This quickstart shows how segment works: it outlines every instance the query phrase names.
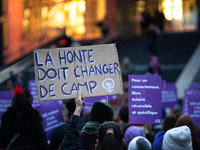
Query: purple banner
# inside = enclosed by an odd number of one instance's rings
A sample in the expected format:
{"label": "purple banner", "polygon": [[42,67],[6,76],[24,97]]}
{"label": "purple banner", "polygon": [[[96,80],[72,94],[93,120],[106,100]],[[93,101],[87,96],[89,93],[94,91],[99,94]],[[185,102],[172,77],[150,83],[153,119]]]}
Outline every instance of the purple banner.
{"label": "purple banner", "polygon": [[160,76],[154,75],[129,75],[129,123],[132,124],[161,124],[162,112],[161,94],[162,88],[162,80]]}
{"label": "purple banner", "polygon": [[200,91],[198,90],[186,90],[185,93],[183,105],[183,114],[188,116],[192,119],[195,126],[196,126],[200,125]]}
{"label": "purple banner", "polygon": [[93,97],[85,98],[85,103],[83,109],[83,113],[84,113],[89,110],[91,110],[92,107],[94,102],[101,101],[99,102],[104,102],[108,103],[108,96],[101,96],[97,97]]}
{"label": "purple banner", "polygon": [[50,140],[51,135],[55,128],[59,126],[64,122],[63,117],[61,109],[61,106],[59,101],[53,101],[43,102],[39,102],[37,99],[37,94],[35,81],[29,81],[29,88],[30,92],[33,96],[33,102],[32,106],[40,112],[43,118],[43,126],[47,136],[48,140]]}
{"label": "purple banner", "polygon": [[176,84],[174,83],[166,83],[164,86],[164,87],[162,91],[162,100],[163,108],[174,108],[178,106],[178,100],[177,91]]}
{"label": "purple banner", "polygon": [[3,91],[1,92],[0,93],[0,117],[1,117],[3,113],[8,109],[6,108],[11,106],[12,98],[14,97],[13,92],[9,91]]}

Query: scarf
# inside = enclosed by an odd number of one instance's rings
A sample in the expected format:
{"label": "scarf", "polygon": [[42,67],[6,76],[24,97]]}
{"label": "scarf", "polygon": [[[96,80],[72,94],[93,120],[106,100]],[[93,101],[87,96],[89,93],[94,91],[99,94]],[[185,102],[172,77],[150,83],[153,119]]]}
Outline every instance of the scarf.
{"label": "scarf", "polygon": [[100,123],[93,121],[88,121],[83,128],[83,131],[91,134],[97,136],[98,134],[98,130]]}

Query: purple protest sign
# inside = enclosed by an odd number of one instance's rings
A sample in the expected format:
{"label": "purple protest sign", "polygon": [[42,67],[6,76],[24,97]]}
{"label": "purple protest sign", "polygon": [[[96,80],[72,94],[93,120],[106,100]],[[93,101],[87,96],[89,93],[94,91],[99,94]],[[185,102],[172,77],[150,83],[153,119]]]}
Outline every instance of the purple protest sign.
{"label": "purple protest sign", "polygon": [[13,92],[9,91],[3,91],[1,92],[0,93],[0,117],[1,117],[3,113],[8,109],[6,108],[11,106],[12,97],[13,98],[14,97]]}
{"label": "purple protest sign", "polygon": [[36,84],[34,80],[30,80],[29,83],[29,88],[31,95],[32,93],[33,99],[32,105],[35,109],[36,108],[42,104],[42,102],[39,102],[37,98],[37,95]]}
{"label": "purple protest sign", "polygon": [[162,80],[161,84],[162,82],[161,86],[162,85],[161,89],[165,89],[164,88],[166,84],[166,81],[164,80]]}
{"label": "purple protest sign", "polygon": [[33,98],[33,102],[32,106],[40,112],[43,118],[43,122],[42,122],[45,132],[47,136],[48,140],[50,140],[51,135],[55,128],[61,125],[64,120],[63,119],[61,108],[60,102],[58,101],[57,101],[39,102],[37,99],[37,93],[35,81],[31,80],[30,82],[29,80],[29,88],[31,95],[32,93]]}
{"label": "purple protest sign", "polygon": [[43,120],[43,126],[47,136],[48,140],[50,140],[51,135],[55,128],[56,128],[62,124],[63,122],[63,118],[61,110],[61,107],[58,101],[48,101],[50,102],[45,102],[41,104],[41,105],[37,107],[37,110],[42,114]]}
{"label": "purple protest sign", "polygon": [[200,123],[200,118],[199,120],[200,116],[200,91],[198,90],[186,90],[185,93],[183,105],[183,114],[188,116],[192,119],[195,126],[198,126]]}
{"label": "purple protest sign", "polygon": [[101,102],[106,102],[107,104],[108,100],[108,96],[100,96],[98,97],[93,97],[85,98],[85,103],[83,109],[83,113],[84,113],[89,110],[91,110],[92,107],[94,102],[100,101]]}
{"label": "purple protest sign", "polygon": [[129,124],[161,124],[162,112],[161,94],[162,86],[162,81],[160,76],[154,75],[129,75]]}
{"label": "purple protest sign", "polygon": [[199,90],[200,88],[200,83],[193,83],[190,85],[190,89],[197,90]]}
{"label": "purple protest sign", "polygon": [[164,87],[162,91],[162,100],[163,108],[174,108],[178,106],[178,100],[177,91],[176,84],[174,83],[166,83],[164,86]]}

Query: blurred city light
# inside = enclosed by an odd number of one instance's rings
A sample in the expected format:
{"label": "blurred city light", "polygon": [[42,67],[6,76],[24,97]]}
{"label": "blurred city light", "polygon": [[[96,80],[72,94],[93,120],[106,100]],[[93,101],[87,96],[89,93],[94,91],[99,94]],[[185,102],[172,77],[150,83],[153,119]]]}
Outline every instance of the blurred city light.
{"label": "blurred city light", "polygon": [[169,21],[173,20],[171,19],[178,20],[182,19],[183,14],[182,1],[183,0],[164,0],[162,4],[163,8],[163,11],[165,16],[168,21]]}
{"label": "blurred city light", "polygon": [[83,34],[86,32],[85,25],[85,20],[84,16],[86,8],[86,4],[84,0],[80,0],[82,1],[73,1],[64,3],[64,5],[57,4],[51,8],[48,15],[49,19],[48,25],[51,27],[54,27],[65,28],[67,36],[70,36],[76,34]]}

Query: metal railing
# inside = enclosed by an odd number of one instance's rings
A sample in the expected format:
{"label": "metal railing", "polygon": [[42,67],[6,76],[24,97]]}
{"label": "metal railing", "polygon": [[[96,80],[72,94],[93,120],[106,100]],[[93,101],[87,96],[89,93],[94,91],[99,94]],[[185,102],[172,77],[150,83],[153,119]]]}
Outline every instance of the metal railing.
{"label": "metal railing", "polygon": [[20,72],[24,70],[30,66],[33,65],[33,55],[30,55],[24,58],[12,65],[8,67],[0,72],[0,84],[2,83],[11,77],[11,73],[13,75],[15,75]]}
{"label": "metal railing", "polygon": [[[33,65],[34,63],[33,59],[33,55],[28,55],[28,56],[22,59],[10,66],[0,72],[0,84],[7,80],[11,77],[11,74],[14,75],[18,74],[17,73],[21,72],[27,68]],[[111,38],[115,38],[118,34],[118,31],[115,32],[109,35],[104,37],[105,38],[100,39],[93,43],[93,45],[101,44],[105,44],[110,42],[113,39]]]}

